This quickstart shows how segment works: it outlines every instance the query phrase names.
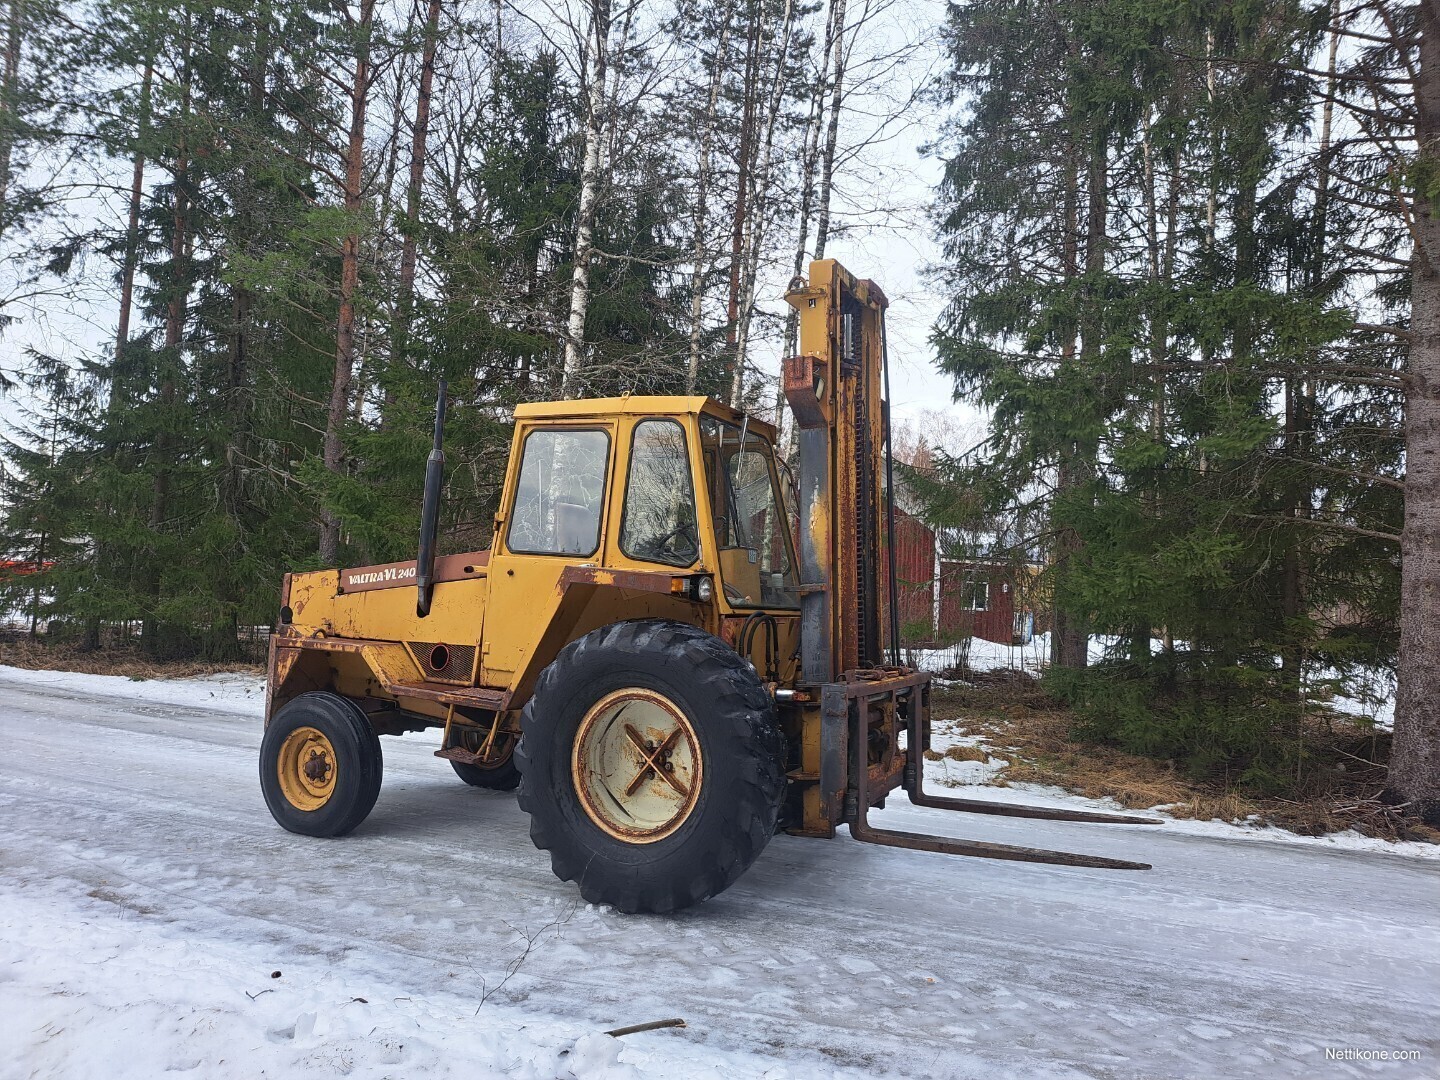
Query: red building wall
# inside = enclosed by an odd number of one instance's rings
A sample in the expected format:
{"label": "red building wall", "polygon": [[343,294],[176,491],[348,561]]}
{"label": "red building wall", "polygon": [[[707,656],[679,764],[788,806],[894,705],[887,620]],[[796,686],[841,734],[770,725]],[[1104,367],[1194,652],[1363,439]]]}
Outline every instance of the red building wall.
{"label": "red building wall", "polygon": [[[941,560],[938,581],[936,577],[936,539],[933,530],[897,507],[895,526],[896,576],[902,641],[910,645],[951,641],[968,635],[1007,645],[1021,642],[1026,629],[1039,630],[1029,623],[1030,603],[1015,586],[1012,567],[983,560]],[[885,550],[881,550],[882,638],[888,641],[889,613],[888,584],[884,571]],[[973,609],[974,590],[966,587],[971,579],[989,586],[983,610]],[[938,626],[935,619],[938,590]]]}
{"label": "red building wall", "polygon": [[[899,612],[902,640],[909,642],[924,641],[933,637],[933,598],[935,555],[935,537],[933,531],[918,520],[897,507],[895,526],[896,580],[900,601]],[[881,602],[885,620],[882,624],[882,636],[888,641],[888,580],[885,571],[885,553],[882,547],[881,570]]]}
{"label": "red building wall", "polygon": [[[969,635],[1008,646],[1017,640],[1015,592],[1008,568],[982,562],[942,560],[939,585],[940,589],[939,635],[942,639],[952,639]],[[967,587],[971,581],[989,586],[984,609],[976,610],[971,607],[977,590]]]}

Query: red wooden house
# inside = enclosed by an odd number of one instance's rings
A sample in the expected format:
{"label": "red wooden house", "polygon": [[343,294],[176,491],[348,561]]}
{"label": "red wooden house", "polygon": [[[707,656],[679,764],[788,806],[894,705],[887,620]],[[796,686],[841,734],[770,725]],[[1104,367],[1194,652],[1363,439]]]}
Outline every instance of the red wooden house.
{"label": "red wooden house", "polygon": [[[1005,645],[1028,643],[1036,630],[1037,613],[1043,609],[1034,584],[1040,568],[1032,566],[1017,569],[1012,564],[994,559],[938,559],[935,533],[917,518],[897,507],[895,525],[896,551],[896,579],[902,640],[911,645],[946,643],[970,636]],[[882,572],[881,589],[882,607],[888,620],[888,586]]]}
{"label": "red wooden house", "polygon": [[[895,511],[896,583],[900,602],[899,617],[902,639],[911,643],[931,640],[934,635],[934,604],[936,539],[933,531],[916,518],[898,507]],[[882,608],[888,614],[888,580],[882,568],[880,587]],[[883,548],[880,566],[885,565]]]}
{"label": "red wooden house", "polygon": [[939,578],[939,637],[950,640],[968,635],[1004,645],[1027,644],[1036,631],[1033,589],[1036,568],[1028,567],[1017,572],[1012,564],[991,560],[942,560]]}

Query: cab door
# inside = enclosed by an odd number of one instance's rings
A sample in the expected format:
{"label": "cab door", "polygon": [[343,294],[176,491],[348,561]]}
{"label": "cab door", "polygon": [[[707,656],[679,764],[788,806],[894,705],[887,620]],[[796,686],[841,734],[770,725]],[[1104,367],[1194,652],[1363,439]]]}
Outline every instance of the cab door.
{"label": "cab door", "polygon": [[581,423],[567,424],[529,424],[517,431],[505,498],[498,521],[489,572],[489,594],[484,618],[482,680],[488,686],[507,687],[535,648],[552,612],[560,576],[568,565],[604,562],[608,487],[613,470],[616,435],[613,423]]}

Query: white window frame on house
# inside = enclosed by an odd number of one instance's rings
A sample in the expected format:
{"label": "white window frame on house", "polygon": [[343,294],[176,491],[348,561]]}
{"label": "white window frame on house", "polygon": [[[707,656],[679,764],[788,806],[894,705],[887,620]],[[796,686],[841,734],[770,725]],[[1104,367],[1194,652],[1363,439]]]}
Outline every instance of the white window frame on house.
{"label": "white window frame on house", "polygon": [[978,572],[971,571],[966,573],[962,579],[961,592],[962,609],[970,611],[989,611],[989,578],[982,578]]}

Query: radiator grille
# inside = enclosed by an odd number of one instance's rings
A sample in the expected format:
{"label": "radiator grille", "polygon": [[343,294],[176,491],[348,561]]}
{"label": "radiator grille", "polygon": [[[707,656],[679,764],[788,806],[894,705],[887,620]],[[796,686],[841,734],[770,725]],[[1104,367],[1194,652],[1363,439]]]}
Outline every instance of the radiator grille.
{"label": "radiator grille", "polygon": [[407,642],[407,646],[428,681],[432,681],[462,685],[470,685],[473,680],[476,647],[472,645],[454,645],[432,642]]}

